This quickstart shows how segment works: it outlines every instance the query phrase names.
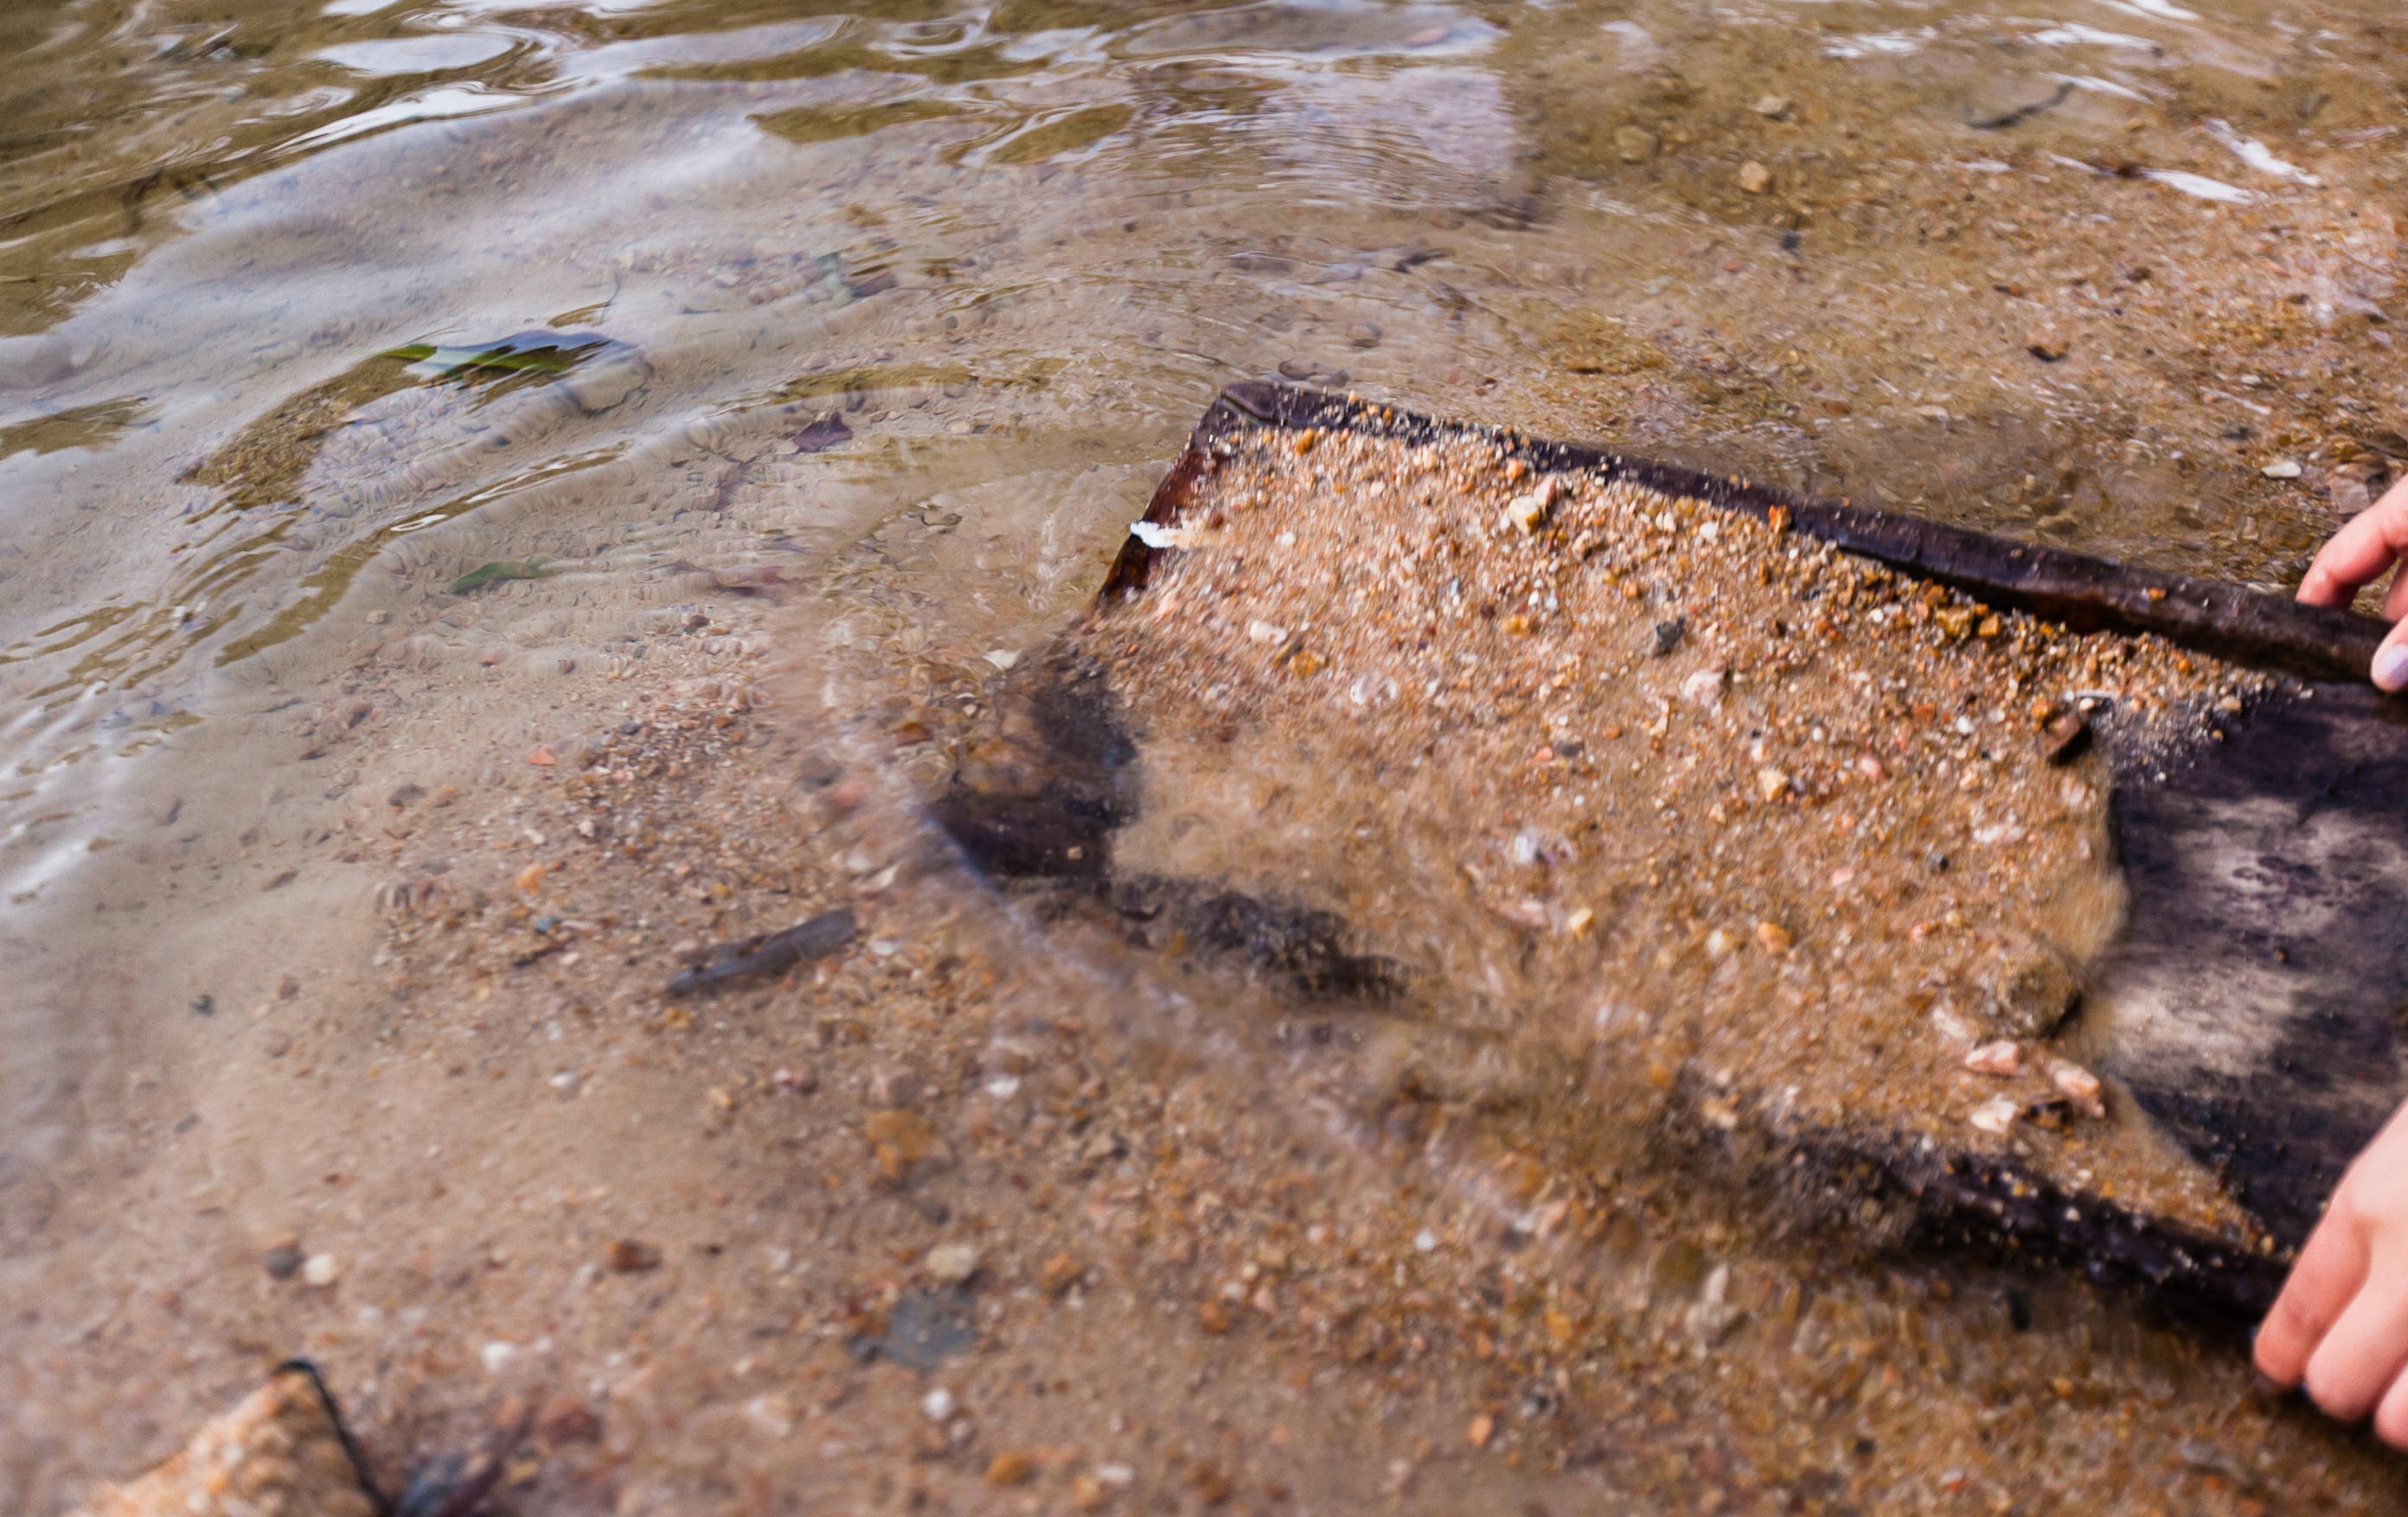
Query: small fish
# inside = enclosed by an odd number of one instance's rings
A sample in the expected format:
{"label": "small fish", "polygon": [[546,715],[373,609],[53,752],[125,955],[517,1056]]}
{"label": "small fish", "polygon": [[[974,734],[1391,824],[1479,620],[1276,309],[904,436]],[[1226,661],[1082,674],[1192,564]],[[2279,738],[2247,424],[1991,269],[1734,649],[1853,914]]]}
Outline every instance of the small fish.
{"label": "small fish", "polygon": [[2062,83],[2057,91],[2045,100],[2014,107],[2004,112],[1985,117],[1967,116],[1966,123],[1969,128],[1978,131],[1999,131],[2010,129],[2031,118],[2054,108],[2070,98],[2075,88],[2071,83]]}
{"label": "small fish", "polygon": [[484,564],[455,580],[449,587],[449,593],[455,595],[466,595],[509,580],[532,580],[550,577],[551,572],[542,566],[550,561],[542,557],[522,561],[494,561]]}
{"label": "small fish", "polygon": [[782,931],[718,946],[669,981],[664,993],[675,997],[721,987],[742,980],[775,977],[801,961],[824,958],[848,945],[858,935],[854,915],[850,909],[838,909]]}
{"label": "small fish", "polygon": [[385,351],[379,355],[433,370],[433,377],[448,379],[519,373],[558,378],[608,350],[626,346],[595,334],[566,334],[536,328],[491,342],[455,345],[410,344]]}

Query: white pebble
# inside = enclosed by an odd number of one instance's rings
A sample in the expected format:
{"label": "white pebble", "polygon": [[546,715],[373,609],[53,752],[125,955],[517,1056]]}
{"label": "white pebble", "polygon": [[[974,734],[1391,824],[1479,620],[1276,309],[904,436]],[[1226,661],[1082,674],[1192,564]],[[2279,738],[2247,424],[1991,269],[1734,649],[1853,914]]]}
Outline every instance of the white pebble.
{"label": "white pebble", "polygon": [[923,1397],[921,1405],[924,1414],[932,1422],[941,1424],[950,1420],[958,1409],[956,1399],[950,1390],[940,1386],[931,1390]]}
{"label": "white pebble", "polygon": [[329,1252],[320,1252],[308,1258],[301,1270],[304,1284],[314,1287],[322,1287],[332,1284],[337,1278],[339,1269],[335,1256]]}
{"label": "white pebble", "polygon": [[1995,1135],[2004,1134],[2014,1123],[2021,1109],[2016,1102],[2006,1097],[1998,1097],[1984,1103],[1971,1113],[1968,1120],[1977,1130]]}

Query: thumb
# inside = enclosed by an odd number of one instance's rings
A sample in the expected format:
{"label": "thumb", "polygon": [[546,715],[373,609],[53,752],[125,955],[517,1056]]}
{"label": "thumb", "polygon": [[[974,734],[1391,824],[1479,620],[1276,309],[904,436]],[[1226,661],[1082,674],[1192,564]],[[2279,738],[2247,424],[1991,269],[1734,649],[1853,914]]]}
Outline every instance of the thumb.
{"label": "thumb", "polygon": [[2372,660],[2371,673],[2373,683],[2386,693],[2397,693],[2408,686],[2408,619],[2394,623]]}

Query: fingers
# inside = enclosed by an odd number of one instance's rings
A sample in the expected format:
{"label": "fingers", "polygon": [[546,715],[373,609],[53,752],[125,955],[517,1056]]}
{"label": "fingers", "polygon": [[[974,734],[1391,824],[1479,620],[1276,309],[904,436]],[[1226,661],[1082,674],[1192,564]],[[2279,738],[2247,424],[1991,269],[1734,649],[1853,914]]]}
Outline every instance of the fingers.
{"label": "fingers", "polygon": [[2271,1379],[2285,1386],[2297,1386],[2307,1372],[2312,1356],[2368,1279],[2371,1260],[2370,1245],[2364,1232],[2342,1205],[2329,1208],[2297,1261],[2278,1300],[2258,1334],[2255,1352],[2256,1366]]}
{"label": "fingers", "polygon": [[[2408,621],[2395,620],[2395,623],[2373,656],[2370,671],[2372,681],[2386,693],[2397,693],[2408,685]],[[2402,584],[2408,584],[2408,575],[2402,575]]]}
{"label": "fingers", "polygon": [[2338,608],[2346,607],[2358,590],[2380,576],[2408,551],[2408,481],[2401,482],[2372,506],[2351,520],[2320,550],[2298,590],[2298,599],[2310,604]]}
{"label": "fingers", "polygon": [[2396,574],[2386,594],[2382,615],[2386,621],[2396,623],[2408,613],[2408,574]]}
{"label": "fingers", "polygon": [[2376,1433],[2386,1442],[2397,1448],[2408,1449],[2408,1374],[2394,1381],[2377,1409],[2374,1424]]}
{"label": "fingers", "polygon": [[2408,1360],[2408,1282],[2388,1272],[2358,1292],[2310,1358],[2304,1382],[2312,1397],[2329,1414],[2344,1422],[2356,1422],[2373,1410]]}

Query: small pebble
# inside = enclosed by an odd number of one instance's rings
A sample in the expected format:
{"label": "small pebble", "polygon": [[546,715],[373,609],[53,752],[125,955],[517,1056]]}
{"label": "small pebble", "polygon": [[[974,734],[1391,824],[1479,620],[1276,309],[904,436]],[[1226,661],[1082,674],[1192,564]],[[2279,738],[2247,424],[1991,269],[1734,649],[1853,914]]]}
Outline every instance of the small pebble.
{"label": "small pebble", "polygon": [[877,1108],[891,1109],[906,1108],[917,1101],[922,1090],[921,1076],[915,1067],[906,1063],[875,1066],[870,1073],[867,1089],[870,1103]]}
{"label": "small pebble", "polygon": [[2021,1073],[2021,1055],[2019,1044],[2012,1040],[1997,1040],[1978,1047],[1968,1052],[1963,1065],[1970,1071],[1995,1076],[2011,1077]]}
{"label": "small pebble", "polygon": [[1771,172],[1761,163],[1751,161],[1742,166],[1737,179],[1742,190],[1750,194],[1764,194],[1770,188],[1772,181]]}
{"label": "small pebble", "polygon": [[977,1250],[966,1243],[954,1242],[939,1245],[929,1250],[924,1260],[924,1267],[928,1276],[939,1283],[956,1286],[966,1283],[978,1272],[982,1262]]}
{"label": "small pebble", "polygon": [[1555,479],[1549,479],[1534,491],[1513,498],[1508,505],[1507,513],[1512,522],[1525,534],[1535,534],[1545,520],[1555,497],[1556,492]]}
{"label": "small pebble", "polygon": [[795,1429],[795,1418],[791,1403],[783,1395],[771,1393],[753,1397],[745,1405],[744,1415],[747,1422],[765,1436],[781,1438],[790,1436]]}
{"label": "small pebble", "polygon": [[555,1447],[571,1444],[599,1442],[602,1430],[601,1419],[586,1405],[572,1396],[555,1396],[545,1404],[536,1420],[535,1430],[543,1441]]}
{"label": "small pebble", "polygon": [[1658,140],[1654,135],[1638,126],[1624,126],[1615,132],[1615,141],[1617,155],[1623,163],[1635,164],[1646,162],[1654,156],[1658,148]]}
{"label": "small pebble", "polygon": [[2091,730],[2086,718],[2077,712],[2068,711],[2050,721],[2042,730],[2042,751],[2045,762],[2053,766],[2060,766],[2070,764],[2087,749],[2091,737]]}
{"label": "small pebble", "polygon": [[1973,1109],[1967,1120],[1976,1130],[1994,1135],[2001,1135],[2008,1131],[2022,1109],[2017,1102],[2006,1097],[1997,1097],[1986,1101]]}
{"label": "small pebble", "polygon": [[1036,1473],[1036,1463],[1030,1455],[1019,1451],[1005,1451],[996,1453],[990,1462],[985,1474],[986,1484],[999,1488],[1017,1486],[1028,1482]]}
{"label": "small pebble", "polygon": [[1756,114],[1770,119],[1777,119],[1786,115],[1792,107],[1792,102],[1785,96],[1773,93],[1768,93],[1758,98],[1751,107]]}
{"label": "small pebble", "polygon": [[624,1238],[611,1243],[605,1252],[605,1266],[615,1273],[633,1273],[649,1271],[658,1267],[662,1262],[662,1255],[657,1249],[637,1240]]}
{"label": "small pebble", "polygon": [[2051,1082],[2054,1088],[2086,1115],[2095,1119],[2103,1118],[2106,1114],[2103,1099],[2103,1087],[2098,1077],[2086,1069],[2073,1064],[2058,1064],[2051,1073]]}
{"label": "small pebble", "polygon": [[264,1261],[265,1268],[271,1278],[280,1281],[289,1280],[303,1267],[304,1256],[296,1244],[285,1242],[274,1246],[266,1252]]}
{"label": "small pebble", "polygon": [[940,1386],[928,1391],[922,1399],[921,1408],[924,1416],[933,1423],[942,1424],[952,1419],[958,1409],[956,1398],[949,1389]]}
{"label": "small pebble", "polygon": [[537,1420],[536,1430],[543,1441],[555,1447],[578,1443],[599,1442],[602,1429],[599,1417],[583,1403],[568,1396],[559,1396],[546,1404]]}
{"label": "small pebble", "polygon": [[337,1259],[331,1252],[321,1252],[308,1257],[301,1267],[301,1278],[306,1285],[322,1288],[331,1285],[337,1278],[338,1268]]}
{"label": "small pebble", "polygon": [[1065,1252],[1056,1254],[1045,1262],[1039,1272],[1039,1285],[1049,1295],[1061,1295],[1083,1279],[1085,1271],[1083,1264],[1073,1255]]}
{"label": "small pebble", "polygon": [[2291,480],[2300,479],[2303,472],[2302,467],[2297,461],[2282,460],[2263,465],[2260,472],[2265,478],[2280,480]]}

